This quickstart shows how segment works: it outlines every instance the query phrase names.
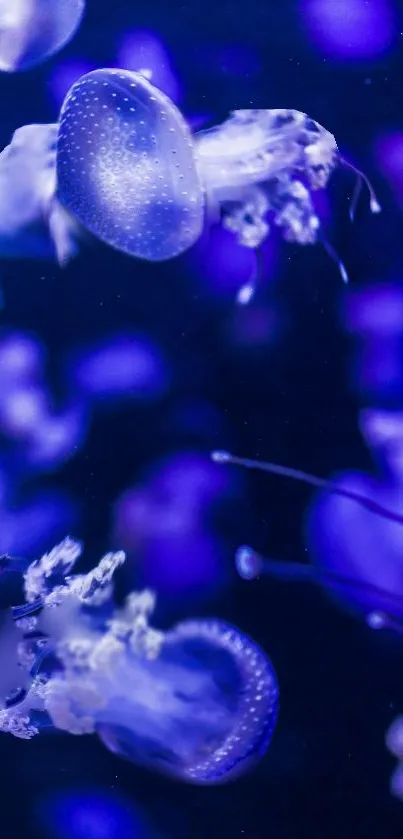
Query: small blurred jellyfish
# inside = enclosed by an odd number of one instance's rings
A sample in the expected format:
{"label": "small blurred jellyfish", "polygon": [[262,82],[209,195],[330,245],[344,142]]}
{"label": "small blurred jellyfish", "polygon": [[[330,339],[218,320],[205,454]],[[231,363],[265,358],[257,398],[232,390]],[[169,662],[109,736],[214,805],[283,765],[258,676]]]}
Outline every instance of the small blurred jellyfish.
{"label": "small blurred jellyfish", "polygon": [[296,580],[319,583],[364,615],[369,626],[374,629],[390,628],[401,633],[403,629],[403,516],[400,512],[401,500],[403,453],[403,415],[385,416],[382,412],[367,410],[361,414],[361,427],[378,461],[380,469],[378,478],[362,473],[347,473],[332,480],[321,479],[304,472],[272,463],[261,462],[237,457],[225,451],[212,452],[214,462],[256,469],[309,484],[324,491],[312,505],[307,521],[307,537],[309,552],[315,562],[314,566],[266,559],[249,546],[242,546],[236,554],[236,564],[239,574],[246,579],[253,579],[261,575],[287,580]]}
{"label": "small blurred jellyfish", "polygon": [[35,427],[34,432],[31,436],[25,455],[26,464],[36,469],[40,468],[42,471],[53,470],[74,455],[82,446],[87,435],[89,419],[85,406],[79,403],[74,403],[65,407],[62,411],[56,412],[50,409],[43,416],[40,423]]}
{"label": "small blurred jellyfish", "polygon": [[5,330],[0,331],[0,374],[3,390],[15,384],[31,384],[41,379],[44,362],[44,349],[37,338],[27,333]]}
{"label": "small blurred jellyfish", "polygon": [[344,326],[354,340],[354,348],[350,376],[354,392],[359,394],[362,400],[383,404],[396,402],[403,394],[403,291],[400,282],[386,282],[353,291],[348,297],[343,315]]}
{"label": "small blurred jellyfish", "polygon": [[386,736],[386,746],[393,756],[397,758],[398,764],[392,775],[390,785],[390,790],[393,795],[403,801],[403,717],[400,716],[395,719],[388,730]]}
{"label": "small blurred jellyfish", "polygon": [[0,402],[0,433],[8,443],[14,443],[18,448],[20,461],[27,467],[46,469],[58,466],[81,446],[87,430],[88,419],[85,407],[76,394],[74,400],[56,411],[46,377],[46,354],[44,348],[37,339],[30,335],[6,330],[0,337],[0,371],[2,386]]}
{"label": "small blurred jellyfish", "polygon": [[[232,297],[240,294],[239,289],[247,289],[257,270],[256,255],[252,249],[246,247],[234,237],[233,233],[220,223],[206,228],[188,256],[192,269],[192,273],[201,278],[203,285],[203,290],[207,289],[215,297]],[[276,248],[272,237],[261,246],[259,257],[259,270],[266,275],[275,276],[276,266]]]}
{"label": "small blurred jellyfish", "polygon": [[[294,110],[237,110],[220,126],[191,135],[188,125],[172,101],[140,74],[121,70],[102,69],[84,76],[71,88],[62,107],[57,148],[58,194],[62,204],[83,226],[109,245],[132,256],[151,261],[168,260],[190,249],[201,236],[204,224],[221,223],[237,244],[253,252],[251,275],[238,291],[237,300],[243,305],[250,301],[261,273],[260,247],[270,233],[268,217],[272,218],[285,240],[304,245],[322,241],[330,256],[337,261],[343,281],[348,281],[346,269],[325,236],[312,200],[312,192],[325,188],[336,165],[350,166],[357,174],[359,187],[365,182],[369,188],[371,212],[379,212],[380,208],[368,179],[340,156],[334,136],[306,115]],[[359,193],[356,187],[350,214],[353,219]],[[91,119],[91,131],[86,130]]]}
{"label": "small blurred jellyfish", "polygon": [[127,798],[120,793],[99,787],[81,787],[80,788],[59,790],[49,793],[35,804],[34,819],[44,833],[52,839],[153,839],[156,835],[145,816],[132,798]]}
{"label": "small blurred jellyfish", "polygon": [[117,66],[129,70],[144,74],[153,84],[157,88],[169,97],[176,104],[180,102],[182,95],[178,79],[173,69],[169,55],[161,40],[152,32],[141,30],[137,30],[133,32],[125,33],[118,47],[117,54]]}
{"label": "small blurred jellyfish", "polygon": [[77,509],[72,499],[66,494],[55,490],[36,492],[21,503],[10,490],[10,480],[6,473],[2,489],[4,497],[0,499],[0,553],[31,556],[42,551],[50,539],[58,539],[66,530],[75,526],[77,519]]}
{"label": "small blurred jellyfish", "polygon": [[[360,426],[378,466],[378,477],[357,473],[347,473],[328,481],[295,469],[238,457],[224,451],[212,451],[212,459],[219,464],[232,464],[251,469],[256,469],[309,484],[323,490],[312,506],[308,519],[308,546],[316,564],[292,562],[264,557],[250,546],[242,545],[236,550],[235,561],[237,572],[244,580],[253,580],[264,577],[281,581],[319,584],[364,614],[367,625],[377,631],[384,629],[403,634],[403,516],[400,512],[403,498],[403,413],[367,409],[361,413]],[[386,745],[399,762],[392,776],[390,788],[392,793],[403,801],[403,717],[397,717],[386,734]]]}
{"label": "small blurred jellyfish", "polygon": [[87,61],[76,59],[72,59],[57,64],[49,73],[47,84],[47,89],[59,113],[66,96],[71,87],[77,82],[79,78],[95,69],[95,65]]}
{"label": "small blurred jellyfish", "polygon": [[55,195],[56,187],[56,150],[58,130],[58,124],[25,126],[14,132],[10,144],[0,154],[0,257],[6,258],[57,259],[60,266],[64,266],[76,255],[80,236],[79,226],[61,206]]}
{"label": "small blurred jellyfish", "polygon": [[390,0],[300,0],[301,14],[311,37],[321,52],[334,60],[347,61],[367,61],[382,57],[394,44],[397,32],[394,12]]}
{"label": "small blurred jellyfish", "polygon": [[379,168],[390,188],[400,209],[403,209],[403,130],[386,133],[378,137],[374,145],[374,152]]}
{"label": "small blurred jellyfish", "polygon": [[216,468],[208,459],[196,453],[182,452],[157,462],[149,471],[145,481],[123,493],[115,505],[113,535],[134,559],[136,572],[146,584],[165,594],[200,598],[208,591],[219,586],[225,577],[225,565],[223,561],[223,544],[216,532],[213,520],[219,509],[235,490],[236,485],[230,477]]}
{"label": "small blurred jellyfish", "polygon": [[74,35],[84,14],[85,0],[0,0],[0,70],[10,72],[26,70],[45,61],[64,47]]}
{"label": "small blurred jellyfish", "polygon": [[128,398],[144,401],[151,401],[161,398],[166,391],[169,380],[167,365],[159,348],[148,337],[134,333],[120,333],[108,337],[99,344],[77,353],[70,367],[70,376],[73,386],[82,396],[97,400],[120,398]]}
{"label": "small blurred jellyfish", "polygon": [[[25,605],[13,607],[3,624],[0,640],[1,660],[6,663],[0,674],[0,693],[3,699],[0,721],[1,730],[27,740],[49,726],[76,735],[96,733],[107,748],[116,755],[190,783],[213,784],[229,780],[247,769],[268,748],[277,716],[278,688],[273,666],[262,650],[240,631],[214,619],[189,620],[164,633],[151,628],[148,622],[155,605],[151,591],[132,592],[119,610],[113,604],[113,575],[125,560],[124,552],[108,553],[90,573],[72,576],[71,572],[81,553],[81,545],[67,538],[44,557],[28,565],[24,573]],[[23,563],[3,557],[3,572],[23,567]]]}

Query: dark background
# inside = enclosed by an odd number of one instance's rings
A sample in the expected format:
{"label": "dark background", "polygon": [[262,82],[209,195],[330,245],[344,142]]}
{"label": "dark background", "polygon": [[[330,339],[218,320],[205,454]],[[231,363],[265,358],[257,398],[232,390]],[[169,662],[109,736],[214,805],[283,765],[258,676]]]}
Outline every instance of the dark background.
{"label": "dark background", "polygon": [[[156,409],[125,408],[95,419],[84,449],[52,479],[80,499],[80,534],[91,552],[101,552],[108,546],[111,502],[148,461],[185,443],[201,451],[230,446],[240,453],[294,465],[324,476],[340,468],[368,467],[369,459],[356,427],[357,397],[347,385],[352,350],[339,318],[345,290],[323,250],[283,245],[274,280],[262,286],[259,303],[276,309],[283,326],[275,343],[230,354],[223,336],[232,314],[232,299],[212,297],[200,276],[193,276],[187,256],[159,266],[137,263],[102,246],[84,251],[68,270],[26,262],[2,262],[1,277],[6,305],[1,317],[8,326],[31,330],[43,340],[51,353],[49,375],[56,389],[58,363],[76,342],[100,338],[106,330],[138,328],[159,340],[176,372],[175,385]],[[359,620],[334,606],[320,590],[265,581],[245,584],[231,572],[228,587],[198,610],[231,620],[254,637],[270,655],[277,670],[281,693],[281,713],[271,746],[257,769],[232,785],[208,789],[176,784],[112,757],[96,739],[46,734],[29,743],[2,736],[0,765],[1,839],[58,836],[57,829],[45,820],[53,795],[66,789],[92,786],[133,798],[162,838],[323,839],[402,836],[403,805],[390,796],[388,785],[394,762],[384,747],[385,730],[403,706],[402,640],[371,633]],[[217,123],[233,108],[290,107],[305,111],[335,134],[341,148],[348,148],[373,180],[385,212],[374,220],[362,203],[355,226],[350,225],[346,206],[353,182],[348,174],[335,175],[329,189],[332,210],[331,232],[355,286],[399,278],[403,253],[401,218],[371,156],[371,142],[381,127],[401,125],[403,56],[399,46],[374,62],[342,63],[324,59],[307,40],[297,2],[214,0],[163,3],[159,0],[89,0],[85,21],[62,57],[76,56],[107,67],[121,33],[138,27],[153,30],[162,37],[186,91],[181,105],[186,112],[208,112]],[[247,507],[227,511],[223,526],[233,549],[243,540],[284,559],[303,558],[302,519],[311,494],[306,487],[251,473],[245,476]],[[6,146],[14,129],[26,123],[55,121],[58,115],[49,95],[48,77],[57,58],[31,73],[0,77],[0,142]],[[232,438],[214,433],[171,439],[164,429],[164,417],[176,399],[193,395],[205,397],[224,415]],[[254,71],[227,69],[219,50],[236,44],[246,45],[260,59]],[[192,613],[192,607],[183,602],[172,610],[177,619]],[[99,833],[88,824],[88,839],[105,839],[109,832]]]}

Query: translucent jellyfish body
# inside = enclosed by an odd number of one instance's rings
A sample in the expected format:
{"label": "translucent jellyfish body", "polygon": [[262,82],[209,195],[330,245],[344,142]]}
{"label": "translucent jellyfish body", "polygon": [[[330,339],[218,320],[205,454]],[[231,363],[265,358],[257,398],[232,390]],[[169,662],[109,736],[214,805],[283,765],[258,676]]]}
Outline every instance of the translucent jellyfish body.
{"label": "translucent jellyfish body", "polygon": [[61,109],[57,157],[58,192],[62,203],[89,231],[112,247],[136,257],[152,261],[167,260],[188,249],[199,237],[203,227],[204,199],[196,164],[190,132],[180,112],[168,98],[139,74],[121,70],[101,69],[83,76],[70,90]]}
{"label": "translucent jellyfish body", "polygon": [[81,21],[85,7],[85,0],[0,0],[0,70],[11,72],[24,70],[41,63],[61,49],[73,36]]}
{"label": "translucent jellyfish body", "polygon": [[245,769],[268,746],[277,716],[278,691],[275,673],[266,655],[248,638],[236,629],[215,620],[188,621],[163,634],[149,627],[148,620],[154,606],[152,592],[131,593],[119,610],[112,603],[112,576],[125,559],[124,552],[106,555],[91,573],[69,576],[81,550],[77,542],[67,539],[40,560],[30,565],[24,575],[26,605],[13,608],[0,636],[1,667],[0,688],[4,701],[0,716],[1,730],[28,739],[48,725],[76,735],[96,732],[107,747],[118,755],[189,782],[212,784],[227,780]]}
{"label": "translucent jellyfish body", "polygon": [[0,154],[0,257],[13,258],[26,258],[57,259],[60,265],[64,265],[76,254],[79,235],[79,226],[61,206],[55,196],[56,184],[56,149],[58,129],[57,123],[48,125],[30,125],[19,128],[13,135],[10,143]]}
{"label": "translucent jellyfish body", "polygon": [[[212,218],[221,219],[225,227],[234,233],[238,242],[249,248],[258,249],[270,232],[270,222],[279,227],[285,240],[303,245],[322,241],[330,256],[337,261],[343,280],[348,281],[346,269],[325,237],[312,200],[312,192],[326,187],[330,176],[337,164],[345,164],[339,153],[334,136],[305,114],[294,110],[276,109],[235,110],[223,124],[195,135],[197,163]],[[253,296],[256,278],[239,291],[238,301],[245,304]],[[369,186],[372,212],[378,212],[380,208],[367,178],[356,172]],[[353,216],[358,196],[356,192],[351,211]]]}
{"label": "translucent jellyfish body", "polygon": [[399,715],[393,722],[386,734],[386,746],[393,756],[397,758],[398,763],[392,775],[390,783],[390,789],[392,794],[403,801],[403,717]]}

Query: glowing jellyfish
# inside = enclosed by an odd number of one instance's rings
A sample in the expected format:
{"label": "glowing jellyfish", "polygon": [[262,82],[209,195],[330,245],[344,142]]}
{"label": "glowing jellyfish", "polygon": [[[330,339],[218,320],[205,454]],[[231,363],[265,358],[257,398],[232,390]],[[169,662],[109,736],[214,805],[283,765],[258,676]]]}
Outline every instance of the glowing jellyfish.
{"label": "glowing jellyfish", "polygon": [[121,70],[100,69],[83,76],[69,91],[61,111],[57,155],[58,194],[63,205],[93,234],[116,249],[145,260],[158,261],[173,258],[189,248],[199,237],[203,228],[204,198],[197,170],[190,131],[180,112],[168,98],[139,74]]}
{"label": "glowing jellyfish", "polygon": [[57,123],[48,125],[31,125],[20,128],[13,134],[11,142],[0,154],[0,257],[52,259],[56,257],[62,267],[77,253],[77,245],[80,234],[78,225],[62,207],[55,196],[56,184],[56,150],[58,127]]}
{"label": "glowing jellyfish", "polygon": [[[362,577],[344,575],[325,568],[299,562],[292,562],[264,557],[250,546],[243,545],[238,548],[235,555],[235,564],[240,577],[246,580],[253,580],[263,576],[268,578],[286,582],[316,583],[329,588],[336,592],[353,592],[360,595],[367,625],[374,630],[388,629],[403,635],[403,596],[397,588],[374,584]],[[340,484],[322,479],[305,472],[271,463],[262,462],[237,457],[225,451],[214,451],[211,456],[215,463],[231,464],[251,469],[256,469],[283,477],[301,481],[348,499],[374,515],[384,519],[390,524],[403,526],[403,516],[386,507],[376,500]],[[389,750],[399,761],[391,779],[390,788],[393,795],[403,801],[403,716],[393,722],[386,735],[386,745]],[[390,460],[398,460],[389,439],[390,453]],[[381,568],[384,559],[380,551],[379,556]],[[387,538],[385,544],[387,550]]]}
{"label": "glowing jellyfish", "polygon": [[[257,251],[270,232],[270,221],[280,229],[285,240],[303,245],[312,244],[321,241],[331,257],[337,261],[343,281],[349,281],[346,269],[325,236],[312,200],[312,192],[325,188],[332,172],[337,165],[350,166],[359,177],[349,214],[353,219],[362,181],[366,182],[370,192],[370,204],[372,212],[379,212],[380,208],[369,181],[341,157],[334,136],[319,124],[302,112],[282,109],[235,110],[223,124],[195,135],[196,152],[199,171],[212,219],[221,220],[225,228],[232,231],[238,242]],[[260,268],[257,263],[256,275],[238,292],[238,302],[247,303],[253,296]]]}
{"label": "glowing jellyfish", "polygon": [[395,719],[386,734],[386,745],[391,754],[398,759],[398,764],[392,775],[390,786],[391,793],[402,801],[403,799],[403,717],[401,716]]}
{"label": "glowing jellyfish", "polygon": [[25,70],[43,62],[67,44],[73,36],[81,21],[85,7],[85,0],[0,0],[0,70],[10,72]]}
{"label": "glowing jellyfish", "polygon": [[[152,592],[130,593],[121,609],[114,609],[112,576],[125,559],[124,552],[107,554],[89,574],[71,576],[71,571],[82,550],[77,542],[66,539],[48,554],[28,566],[24,574],[25,606],[14,607],[3,625],[0,641],[1,660],[0,689],[4,701],[0,716],[0,729],[27,740],[48,725],[76,735],[96,732],[108,749],[120,756],[190,782],[202,784],[223,782],[242,772],[268,745],[277,718],[278,688],[273,667],[263,651],[238,630],[218,621],[207,619],[183,622],[164,634],[149,627],[148,620],[155,604]],[[22,565],[3,557],[3,569],[17,569]]]}
{"label": "glowing jellyfish", "polygon": [[[362,596],[362,603],[368,625],[373,629],[389,628],[403,634],[403,595],[391,590],[387,586],[379,585],[362,577],[340,573],[324,568],[297,562],[288,562],[264,558],[250,546],[242,546],[237,550],[235,559],[237,571],[243,579],[251,580],[264,575],[281,580],[289,581],[314,582],[341,591],[355,591]],[[403,527],[403,516],[374,499],[365,494],[340,484],[317,477],[302,471],[272,463],[237,457],[225,451],[213,451],[212,456],[213,461],[220,464],[231,464],[250,469],[255,469],[306,483],[352,501],[379,517]]]}

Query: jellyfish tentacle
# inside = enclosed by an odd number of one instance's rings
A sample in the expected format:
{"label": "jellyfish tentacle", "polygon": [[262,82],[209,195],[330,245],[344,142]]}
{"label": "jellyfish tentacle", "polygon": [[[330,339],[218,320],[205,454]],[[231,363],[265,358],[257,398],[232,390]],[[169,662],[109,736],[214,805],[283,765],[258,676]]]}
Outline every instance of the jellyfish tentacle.
{"label": "jellyfish tentacle", "polygon": [[303,471],[273,463],[239,457],[222,450],[216,450],[211,453],[212,460],[219,464],[230,464],[265,472],[298,481],[320,488],[349,499],[359,504],[379,516],[399,524],[403,526],[403,516],[387,508],[370,498],[360,493],[348,489],[326,479],[323,479]]}

